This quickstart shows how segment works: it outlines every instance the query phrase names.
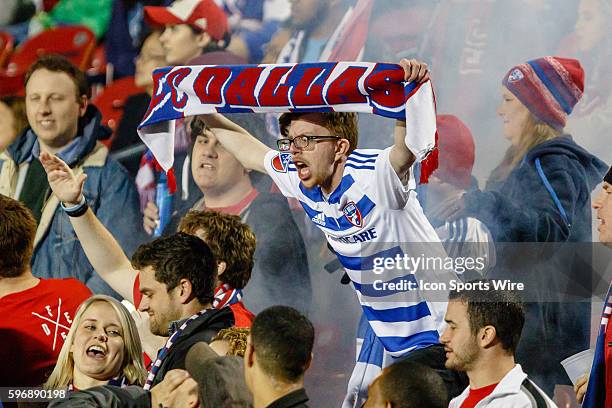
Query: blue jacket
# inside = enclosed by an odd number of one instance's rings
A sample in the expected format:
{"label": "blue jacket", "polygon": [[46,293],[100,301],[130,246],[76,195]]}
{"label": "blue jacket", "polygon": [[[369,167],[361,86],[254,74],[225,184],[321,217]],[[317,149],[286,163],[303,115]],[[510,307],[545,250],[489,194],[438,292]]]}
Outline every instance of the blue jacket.
{"label": "blue jacket", "polygon": [[466,214],[474,216],[484,222],[491,231],[496,242],[590,242],[592,237],[591,232],[591,219],[590,196],[595,187],[600,183],[608,168],[605,163],[575,143],[570,136],[565,135],[543,143],[530,150],[519,166],[513,170],[505,181],[491,186],[483,191],[475,191],[465,195]]}
{"label": "blue jacket", "polygon": [[[82,119],[77,136],[59,155],[78,174],[84,171],[88,177],[84,186],[84,194],[89,205],[100,220],[117,240],[129,257],[138,245],[145,240],[142,228],[142,216],[139,210],[137,191],[124,168],[112,159],[107,158],[108,150],[97,140],[102,137],[106,131],[101,125],[101,115],[95,107],[90,106]],[[36,276],[44,278],[59,278],[74,277],[82,281],[95,293],[102,293],[118,296],[93,270],[78,240],[68,217],[59,205],[59,200],[52,193],[43,206],[42,216],[36,234],[34,255],[32,261],[32,270]],[[32,156],[38,154],[39,148],[37,138],[32,129],[27,129],[0,157],[0,193],[16,198],[17,182],[20,172],[26,171]]]}

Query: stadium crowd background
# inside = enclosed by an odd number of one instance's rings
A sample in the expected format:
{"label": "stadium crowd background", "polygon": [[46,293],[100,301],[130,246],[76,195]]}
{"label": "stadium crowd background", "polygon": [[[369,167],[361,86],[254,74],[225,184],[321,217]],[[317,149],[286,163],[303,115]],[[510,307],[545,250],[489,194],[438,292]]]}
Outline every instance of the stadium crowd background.
{"label": "stadium crowd background", "polygon": [[[159,209],[148,204],[153,201],[151,187],[138,182],[147,163],[144,146],[134,130],[146,110],[152,89],[151,69],[168,65],[309,62],[338,59],[398,62],[402,57],[428,63],[436,94],[437,110],[441,115],[438,124],[443,140],[463,140],[450,148],[459,152],[448,159],[455,167],[445,168],[445,174],[460,173],[469,177],[469,183],[461,183],[463,191],[485,186],[490,174],[503,159],[509,143],[502,137],[502,123],[496,111],[500,103],[500,80],[512,65],[550,54],[579,60],[584,70],[584,95],[569,118],[565,129],[578,144],[607,164],[612,163],[612,44],[612,3],[608,0],[413,0],[374,0],[370,2],[349,0],[215,0],[227,17],[227,28],[211,34],[206,47],[195,46],[195,55],[171,55],[188,44],[173,45],[171,35],[163,32],[164,21],[146,13],[144,6],[170,6],[170,0],[4,0],[0,14],[0,152],[17,142],[28,125],[24,104],[26,72],[42,53],[63,54],[85,73],[92,103],[102,112],[101,123],[110,129],[96,136],[126,169],[126,187],[115,190],[124,206],[119,227],[118,213],[105,219],[98,215],[129,257],[140,244],[150,241]],[[315,357],[305,379],[312,406],[340,406],[355,359],[355,331],[362,313],[351,289],[341,284],[342,271],[334,272],[333,255],[326,247],[324,237],[291,201],[278,203],[280,196],[266,177],[250,176],[250,181],[266,204],[285,212],[284,227],[267,232],[274,212],[263,212],[247,221],[258,240],[253,278],[244,290],[246,307],[257,313],[276,303],[289,304],[308,316],[316,328]],[[208,193],[188,170],[194,125],[185,128],[184,142],[176,147],[179,194],[174,200],[179,215],[163,234],[175,233],[179,218],[192,208],[224,208],[226,212],[242,215],[240,207],[229,210],[229,206],[203,202],[202,196],[215,197],[214,187]],[[393,121],[360,115],[360,148],[392,145]],[[56,276],[50,259],[34,261],[33,274],[48,277],[79,277],[93,292],[120,297],[94,274],[64,270]],[[279,134],[274,118],[234,119],[271,147]],[[591,343],[595,341],[601,302],[592,304]],[[288,230],[299,231],[283,254],[279,251]],[[285,280],[262,274],[283,267]],[[357,5],[362,13],[361,19],[350,13]],[[600,240],[594,226],[591,242]],[[530,190],[524,190],[524,201],[530,201]],[[569,394],[558,391],[558,403]],[[83,254],[84,269],[92,269]],[[288,266],[277,263],[292,258]],[[208,31],[219,28],[209,22]],[[257,262],[267,262],[263,268]]]}

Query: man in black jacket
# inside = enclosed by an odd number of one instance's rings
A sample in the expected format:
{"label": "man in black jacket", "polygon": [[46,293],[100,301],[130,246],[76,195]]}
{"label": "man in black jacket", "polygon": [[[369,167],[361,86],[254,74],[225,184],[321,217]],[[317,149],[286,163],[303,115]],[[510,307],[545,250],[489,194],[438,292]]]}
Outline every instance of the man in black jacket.
{"label": "man in black jacket", "polygon": [[185,369],[185,357],[190,347],[198,341],[209,342],[221,329],[229,327],[235,323],[231,308],[213,309],[211,305],[214,289],[217,264],[213,254],[208,245],[195,236],[183,233],[178,233],[167,237],[160,238],[139,247],[132,258],[132,265],[140,274],[140,284],[139,289],[142,295],[139,310],[148,314],[150,330],[153,334],[170,338],[160,351],[150,371],[144,388],[148,389],[161,381],[170,369]]}

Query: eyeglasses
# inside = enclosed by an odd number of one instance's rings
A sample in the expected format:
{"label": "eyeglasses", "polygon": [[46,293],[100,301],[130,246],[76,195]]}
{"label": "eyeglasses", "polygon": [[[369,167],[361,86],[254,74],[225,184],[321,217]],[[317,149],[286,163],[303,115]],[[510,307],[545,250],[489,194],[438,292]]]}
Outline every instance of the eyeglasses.
{"label": "eyeglasses", "polygon": [[321,140],[340,139],[336,136],[298,136],[292,139],[288,138],[282,138],[277,140],[277,144],[279,151],[285,152],[289,151],[292,143],[293,143],[296,148],[301,149],[306,149],[310,144],[310,140],[315,142]]}

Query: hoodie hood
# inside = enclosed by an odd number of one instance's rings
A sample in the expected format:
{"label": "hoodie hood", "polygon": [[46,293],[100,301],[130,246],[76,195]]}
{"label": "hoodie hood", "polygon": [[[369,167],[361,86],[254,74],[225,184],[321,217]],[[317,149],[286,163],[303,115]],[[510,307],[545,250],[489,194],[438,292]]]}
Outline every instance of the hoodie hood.
{"label": "hoodie hood", "polygon": [[[71,167],[75,165],[84,158],[95,148],[97,140],[107,138],[109,133],[108,129],[101,125],[102,116],[98,109],[93,105],[89,105],[84,115],[80,120],[76,137],[57,155]],[[38,156],[40,149],[39,143],[37,137],[32,128],[28,127],[16,141],[7,148],[8,153],[18,165],[24,162],[30,160],[32,156]]]}
{"label": "hoodie hood", "polygon": [[570,135],[563,135],[540,144],[529,151],[526,157],[527,162],[532,163],[538,158],[549,154],[556,155],[564,155],[573,160],[577,160],[585,170],[587,181],[590,191],[593,191],[597,185],[601,182],[609,167],[601,160],[594,155],[575,143]]}

